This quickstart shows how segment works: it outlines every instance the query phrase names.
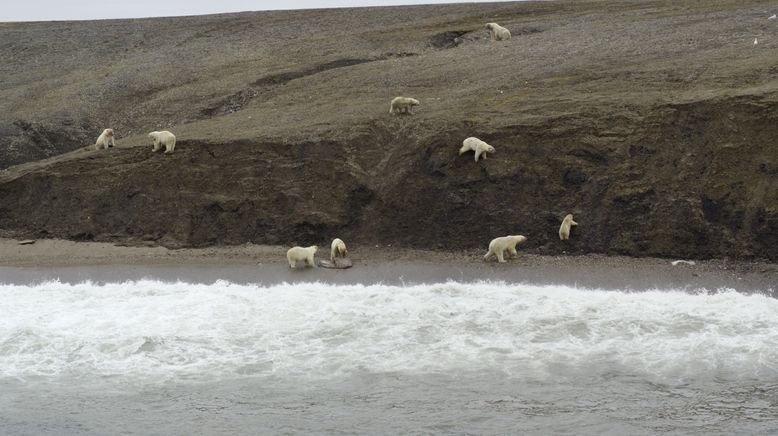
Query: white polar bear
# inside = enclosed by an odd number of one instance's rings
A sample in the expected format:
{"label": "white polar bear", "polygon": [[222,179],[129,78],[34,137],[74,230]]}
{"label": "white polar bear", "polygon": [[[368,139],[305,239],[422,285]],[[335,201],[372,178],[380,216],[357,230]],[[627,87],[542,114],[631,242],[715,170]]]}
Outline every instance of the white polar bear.
{"label": "white polar bear", "polygon": [[472,150],[475,152],[475,161],[477,162],[482,154],[485,160],[487,156],[486,153],[494,153],[496,148],[479,139],[474,137],[469,137],[464,140],[461,149],[460,147],[459,156],[466,152]]}
{"label": "white polar bear", "polygon": [[101,133],[96,141],[95,146],[95,150],[106,149],[114,146],[114,133],[113,129],[108,129],[104,129],[102,133]]}
{"label": "white polar bear", "polygon": [[564,218],[559,230],[559,236],[560,240],[568,240],[570,235],[571,226],[576,226],[579,224],[573,221],[573,214],[568,214]]}
{"label": "white polar bear", "polygon": [[318,246],[314,245],[307,247],[301,247],[297,246],[293,247],[287,251],[287,259],[291,268],[295,268],[298,261],[304,261],[307,265],[315,268],[316,266],[314,257],[317,250],[318,250]]}
{"label": "white polar bear", "polygon": [[509,30],[503,27],[496,23],[488,23],[484,26],[489,32],[492,41],[497,41],[508,40],[511,38],[511,34]]}
{"label": "white polar bear", "polygon": [[484,260],[488,261],[491,256],[496,256],[499,263],[505,263],[504,252],[507,250],[510,256],[518,256],[516,249],[516,245],[527,240],[526,236],[518,235],[510,235],[508,236],[495,238],[490,242],[488,251],[484,257]]}
{"label": "white polar bear", "polygon": [[419,101],[413,98],[405,97],[395,97],[391,102],[389,114],[398,113],[398,114],[403,113],[413,114],[413,107],[420,105]]}
{"label": "white polar bear", "polygon": [[331,243],[331,247],[330,260],[335,263],[335,259],[339,254],[341,258],[347,256],[347,251],[345,243],[339,238],[335,238]]}
{"label": "white polar bear", "polygon": [[174,151],[175,147],[176,139],[175,135],[168,131],[155,131],[148,134],[153,143],[153,147],[152,152],[155,152],[159,150],[161,145],[165,145],[165,154],[170,154]]}

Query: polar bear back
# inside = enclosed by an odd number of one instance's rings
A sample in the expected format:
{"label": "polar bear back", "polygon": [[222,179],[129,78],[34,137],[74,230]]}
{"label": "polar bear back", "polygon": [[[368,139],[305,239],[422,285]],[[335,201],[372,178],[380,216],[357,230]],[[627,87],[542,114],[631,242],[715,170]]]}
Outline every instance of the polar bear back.
{"label": "polar bear back", "polygon": [[331,244],[331,260],[334,261],[334,258],[338,256],[345,257],[347,253],[346,245],[341,239],[335,238]]}
{"label": "polar bear back", "polygon": [[510,247],[511,248],[515,247],[519,243],[526,241],[526,237],[522,235],[508,235],[510,236],[499,237],[492,240],[489,245],[489,250],[493,252],[504,251]]}
{"label": "polar bear back", "polygon": [[296,246],[291,248],[287,251],[287,258],[290,268],[295,268],[298,261],[304,261],[307,265],[312,267],[316,267],[315,262],[315,254],[318,249],[318,246],[314,245],[313,246],[305,247]]}

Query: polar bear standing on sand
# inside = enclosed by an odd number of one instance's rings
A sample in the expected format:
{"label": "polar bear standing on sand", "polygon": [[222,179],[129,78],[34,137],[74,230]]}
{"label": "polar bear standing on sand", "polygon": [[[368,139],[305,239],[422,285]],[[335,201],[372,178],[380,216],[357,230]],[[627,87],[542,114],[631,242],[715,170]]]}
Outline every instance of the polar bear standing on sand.
{"label": "polar bear standing on sand", "polygon": [[511,34],[509,30],[503,27],[496,23],[488,23],[484,26],[489,32],[492,41],[497,41],[508,40],[511,38]]}
{"label": "polar bear standing on sand", "polygon": [[339,256],[342,257],[347,257],[347,251],[345,243],[339,238],[335,238],[331,243],[331,247],[330,260],[335,263],[335,258]]}
{"label": "polar bear standing on sand", "polygon": [[413,107],[420,105],[419,101],[413,98],[403,97],[395,97],[391,102],[389,114],[397,113],[400,114],[402,113],[413,114]]}
{"label": "polar bear standing on sand", "polygon": [[155,152],[159,150],[161,145],[165,145],[165,154],[170,154],[174,151],[176,140],[175,135],[168,131],[155,131],[148,134],[153,143],[153,147],[152,152]]}
{"label": "polar bear standing on sand", "polygon": [[499,263],[505,263],[504,253],[507,249],[509,255],[514,257],[518,256],[516,249],[516,245],[527,240],[526,236],[518,235],[510,235],[508,236],[495,238],[490,242],[488,251],[484,257],[484,260],[488,261],[491,256],[496,256]]}
{"label": "polar bear standing on sand", "polygon": [[472,150],[475,152],[475,161],[477,162],[482,154],[485,160],[487,156],[486,153],[494,153],[496,148],[479,139],[474,137],[469,137],[464,140],[462,146],[459,151],[459,156],[466,152]]}
{"label": "polar bear standing on sand", "polygon": [[102,133],[101,133],[96,141],[95,146],[95,150],[106,149],[114,146],[114,133],[113,129],[108,129],[104,129]]}
{"label": "polar bear standing on sand", "polygon": [[571,226],[576,226],[579,224],[573,221],[573,214],[568,214],[564,218],[559,230],[559,236],[560,240],[568,240],[570,235]]}
{"label": "polar bear standing on sand", "polygon": [[307,247],[301,247],[297,246],[293,247],[287,251],[287,259],[289,263],[291,269],[295,269],[298,261],[305,261],[306,265],[310,266],[315,268],[316,266],[314,257],[317,250],[318,250],[318,246],[314,245]]}

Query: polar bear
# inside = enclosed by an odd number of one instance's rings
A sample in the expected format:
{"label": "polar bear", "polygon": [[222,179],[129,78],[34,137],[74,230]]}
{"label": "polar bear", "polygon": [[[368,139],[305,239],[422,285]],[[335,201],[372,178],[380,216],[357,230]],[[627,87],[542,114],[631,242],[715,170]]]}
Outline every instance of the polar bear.
{"label": "polar bear", "polygon": [[503,256],[505,251],[507,250],[510,256],[517,256],[516,245],[527,240],[526,236],[520,235],[510,235],[508,236],[495,238],[490,242],[488,251],[484,257],[484,260],[488,261],[491,256],[496,256],[499,263],[504,263],[506,262]]}
{"label": "polar bear", "polygon": [[152,152],[155,152],[159,150],[161,145],[165,145],[165,154],[170,154],[174,151],[176,140],[175,135],[168,131],[155,131],[148,134],[153,143],[153,147]]}
{"label": "polar bear", "polygon": [[487,156],[486,153],[494,153],[495,149],[494,147],[477,138],[473,137],[469,137],[464,140],[462,144],[463,144],[459,151],[459,156],[466,152],[472,150],[475,152],[475,161],[477,162],[482,154],[485,160]]}
{"label": "polar bear", "polygon": [[331,243],[331,247],[330,260],[335,263],[335,259],[339,254],[341,258],[347,256],[347,251],[345,243],[339,238],[335,238]]}
{"label": "polar bear", "polygon": [[102,149],[106,149],[114,146],[114,133],[113,129],[104,129],[97,139],[95,145],[95,149],[98,150]]}
{"label": "polar bear", "polygon": [[307,265],[315,268],[316,266],[314,257],[317,250],[318,250],[318,246],[314,245],[307,247],[303,247],[297,246],[293,247],[287,251],[287,259],[291,268],[294,269],[298,261],[304,261]]}
{"label": "polar bear", "polygon": [[511,34],[509,30],[503,27],[496,23],[486,23],[485,27],[489,32],[492,41],[497,41],[508,40],[511,38]]}
{"label": "polar bear", "polygon": [[570,235],[571,226],[576,226],[579,224],[573,221],[573,214],[568,214],[564,218],[559,230],[559,236],[560,240],[568,240]]}
{"label": "polar bear", "polygon": [[413,98],[405,97],[395,97],[391,102],[389,114],[398,113],[398,114],[403,113],[413,114],[413,107],[420,105],[419,101]]}

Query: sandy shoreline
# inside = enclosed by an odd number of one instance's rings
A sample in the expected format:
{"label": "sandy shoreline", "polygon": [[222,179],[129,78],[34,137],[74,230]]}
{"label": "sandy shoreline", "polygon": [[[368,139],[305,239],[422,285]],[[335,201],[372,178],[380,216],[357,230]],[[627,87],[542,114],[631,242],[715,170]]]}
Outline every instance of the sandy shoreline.
{"label": "sandy shoreline", "polygon": [[[93,281],[100,282],[150,278],[159,280],[210,283],[220,279],[241,283],[275,284],[285,282],[319,281],[328,283],[397,284],[429,283],[450,280],[463,281],[494,280],[540,284],[555,284],[590,288],[643,290],[656,288],[709,289],[731,288],[743,292],[761,291],[774,294],[778,283],[778,265],[759,262],[739,262],[723,260],[696,261],[694,265],[672,265],[669,259],[593,255],[579,256],[547,256],[524,254],[506,264],[485,263],[480,251],[443,252],[402,249],[390,247],[349,247],[355,267],[347,270],[310,269],[291,271],[285,263],[286,247],[246,244],[241,246],[170,250],[163,247],[129,247],[103,243],[56,240],[39,240],[30,245],[21,245],[14,239],[0,239],[0,282],[23,284],[55,279],[67,282]],[[318,257],[327,256],[326,252],[320,251]]]}

